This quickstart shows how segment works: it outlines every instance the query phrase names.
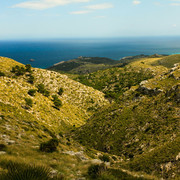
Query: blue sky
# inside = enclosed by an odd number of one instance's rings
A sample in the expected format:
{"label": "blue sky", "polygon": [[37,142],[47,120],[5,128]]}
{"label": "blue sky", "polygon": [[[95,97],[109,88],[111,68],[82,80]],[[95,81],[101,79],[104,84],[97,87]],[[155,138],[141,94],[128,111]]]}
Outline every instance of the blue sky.
{"label": "blue sky", "polygon": [[0,39],[8,39],[51,38],[75,38],[108,37],[118,37],[141,36],[173,36],[180,35],[180,0],[0,0],[0,22],[1,26],[0,31]]}

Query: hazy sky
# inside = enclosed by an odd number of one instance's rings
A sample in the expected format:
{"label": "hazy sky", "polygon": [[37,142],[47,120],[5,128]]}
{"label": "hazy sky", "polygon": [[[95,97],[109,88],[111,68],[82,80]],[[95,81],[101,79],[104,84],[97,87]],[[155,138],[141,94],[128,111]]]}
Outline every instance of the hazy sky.
{"label": "hazy sky", "polygon": [[95,37],[113,37],[136,36],[180,35],[180,0],[0,0],[0,39],[36,38],[48,38]]}

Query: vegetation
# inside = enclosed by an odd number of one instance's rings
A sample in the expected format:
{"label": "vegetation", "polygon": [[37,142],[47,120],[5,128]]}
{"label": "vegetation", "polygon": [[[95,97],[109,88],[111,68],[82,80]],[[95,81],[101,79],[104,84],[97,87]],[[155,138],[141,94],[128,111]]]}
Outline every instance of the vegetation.
{"label": "vegetation", "polygon": [[11,72],[15,74],[17,76],[24,75],[26,71],[24,67],[21,66],[21,67],[17,65],[13,67],[12,68]]}
{"label": "vegetation", "polygon": [[107,58],[95,57],[79,57],[79,58],[72,60],[67,61],[65,62],[61,62],[49,68],[48,69],[56,71],[60,71],[77,74],[85,74],[93,72],[100,70],[106,69],[110,68],[114,66],[122,66],[123,64],[118,61]]}
{"label": "vegetation", "polygon": [[95,179],[100,180],[117,180],[121,179],[126,180],[145,180],[144,178],[136,177],[134,177],[126,173],[121,171],[121,170],[109,168],[106,167],[105,164],[98,164],[96,165],[97,164],[89,166],[88,171],[88,179],[93,180]]}
{"label": "vegetation", "polygon": [[46,180],[54,179],[56,178],[51,178],[51,169],[47,167],[41,165],[29,164],[13,161],[9,161],[3,160],[5,161],[1,161],[0,164],[3,169],[7,170],[8,171],[4,171],[0,176],[0,179],[3,180],[43,180],[41,179]]}
{"label": "vegetation", "polygon": [[0,77],[2,76],[6,76],[4,75],[6,74],[0,71]]}
{"label": "vegetation", "polygon": [[46,91],[44,84],[40,83],[42,84],[38,84],[37,86],[39,94],[40,93],[47,97],[51,94],[50,93],[47,89]]}
{"label": "vegetation", "polygon": [[54,95],[52,96],[53,100],[52,100],[54,104],[54,106],[56,109],[60,109],[58,108],[62,106],[62,102],[58,97],[57,95]]}
{"label": "vegetation", "polygon": [[31,108],[33,105],[33,100],[30,98],[25,98],[26,106],[27,108]]}
{"label": "vegetation", "polygon": [[34,84],[35,79],[33,75],[30,75],[27,81],[28,82],[31,84]]}
{"label": "vegetation", "polygon": [[37,90],[35,89],[30,89],[28,92],[29,95],[31,96],[35,96]]}
{"label": "vegetation", "polygon": [[168,68],[172,68],[174,65],[175,64],[180,62],[180,56],[178,53],[177,55],[173,55],[165,57],[151,64],[154,66],[158,66],[159,65],[164,66]]}
{"label": "vegetation", "polygon": [[105,93],[105,97],[108,98],[110,98],[118,100],[120,95],[122,95],[122,94],[133,86],[134,86],[138,85],[141,81],[149,79],[153,77],[151,72],[147,72],[142,69],[140,70],[135,70],[135,68],[131,68],[127,70],[126,68],[124,69],[116,68],[112,68],[107,70],[95,72],[91,74],[86,75],[82,75],[75,79],[85,85],[90,86]]}
{"label": "vegetation", "polygon": [[26,72],[32,73],[32,68],[30,64],[26,64],[25,66],[26,68]]}
{"label": "vegetation", "polygon": [[54,138],[52,139],[47,142],[41,143],[40,146],[40,151],[45,152],[51,153],[57,150],[57,147],[59,143],[58,139]]}
{"label": "vegetation", "polygon": [[64,92],[63,88],[60,88],[58,92],[59,95],[61,96],[63,93]]}
{"label": "vegetation", "polygon": [[[180,157],[179,152],[179,90],[179,65],[171,69],[161,65],[151,65],[165,57],[157,57],[136,59],[130,60],[126,66],[122,67],[114,67],[110,69],[102,70],[87,75],[83,75],[84,81],[88,82],[90,86],[97,86],[101,91],[106,92],[107,101],[103,93],[90,87],[88,87],[70,79],[66,76],[52,71],[31,68],[7,58],[0,57],[0,69],[6,76],[1,78],[0,97],[0,179],[21,177],[21,173],[27,179],[37,171],[38,167],[44,167],[50,170],[50,179],[64,179],[105,179],[109,180],[126,179],[179,179],[179,161]],[[12,68],[17,66],[24,67],[25,71],[24,75],[17,75],[11,72]],[[32,84],[27,82],[30,75],[34,76],[36,80]],[[46,98],[44,94],[47,89],[52,98]],[[105,162],[101,165],[93,164],[99,162],[98,158]],[[63,91],[63,95],[58,93],[60,86]],[[117,100],[109,103],[110,97]],[[23,166],[22,170],[20,173],[19,163]],[[25,106],[25,98],[30,99]],[[112,164],[108,169],[104,164],[109,165],[110,162]],[[8,169],[12,163],[13,161],[14,167]],[[49,174],[42,179],[49,178]],[[61,111],[56,110],[61,106]],[[32,176],[37,180],[39,177]],[[35,93],[36,87],[39,87]],[[30,107],[32,103],[34,108]],[[105,154],[100,157],[99,154]],[[12,173],[9,169],[13,169]],[[27,178],[25,174],[29,174]]]}
{"label": "vegetation", "polygon": [[109,156],[104,154],[104,155],[99,156],[99,159],[105,162],[109,162],[110,160]]}

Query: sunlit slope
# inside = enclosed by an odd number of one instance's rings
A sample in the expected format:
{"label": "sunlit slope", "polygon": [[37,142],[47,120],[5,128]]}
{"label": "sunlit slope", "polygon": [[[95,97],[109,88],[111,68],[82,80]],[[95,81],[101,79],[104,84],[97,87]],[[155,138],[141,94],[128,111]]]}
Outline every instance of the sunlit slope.
{"label": "sunlit slope", "polygon": [[[134,62],[125,67],[130,71],[136,67],[136,70],[143,69],[148,72],[153,73],[153,77],[141,82],[137,86],[132,86],[120,96],[117,104],[113,104],[96,114],[83,126],[77,129],[76,133],[73,134],[74,138],[79,140],[83,145],[89,146],[102,151],[121,156],[129,165],[128,161],[131,160],[130,166],[131,170],[144,171],[150,174],[154,173],[161,177],[161,166],[164,166],[164,176],[171,177],[175,174],[179,177],[179,164],[177,159],[179,151],[179,147],[177,144],[179,143],[180,129],[179,113],[180,93],[180,66],[176,65],[171,70],[163,66],[151,66],[151,63],[160,60],[155,58],[151,59],[142,59],[139,61]],[[173,162],[170,170],[166,171],[166,164],[172,161]],[[143,164],[147,162],[146,166]]]}
{"label": "sunlit slope", "polygon": [[[89,87],[83,85],[70,79],[66,76],[58,73],[40,69],[33,69],[33,75],[35,78],[35,83],[33,84],[28,83],[26,75],[15,77],[13,77],[13,73],[9,71],[16,65],[25,66],[13,60],[6,58],[0,58],[0,71],[5,73],[5,77],[0,77],[1,86],[0,87],[0,100],[2,104],[7,104],[20,110],[25,111],[22,106],[25,106],[25,98],[31,98],[33,101],[33,106],[28,110],[26,110],[30,115],[42,122],[49,125],[49,126],[61,124],[61,122],[77,126],[83,124],[88,117],[95,111],[102,106],[108,104],[107,100],[104,99],[104,95],[100,92]],[[38,92],[34,96],[30,96],[27,92],[31,89],[37,89],[36,85],[43,83],[48,91],[50,91],[50,96],[46,97]],[[63,105],[59,110],[53,108],[52,95],[57,94],[58,88],[63,88],[64,92],[59,98],[62,101]]]}

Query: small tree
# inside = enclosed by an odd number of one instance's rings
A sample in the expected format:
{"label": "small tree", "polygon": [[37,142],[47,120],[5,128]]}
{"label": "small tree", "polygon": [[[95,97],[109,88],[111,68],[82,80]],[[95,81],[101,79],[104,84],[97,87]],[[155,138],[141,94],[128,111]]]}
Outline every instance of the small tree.
{"label": "small tree", "polygon": [[12,68],[11,72],[14,73],[15,73],[16,76],[24,75],[25,71],[26,71],[24,67],[21,67],[17,65],[13,67]]}
{"label": "small tree", "polygon": [[26,106],[27,108],[31,108],[33,106],[33,102],[31,98],[25,98]]}
{"label": "small tree", "polygon": [[53,100],[52,100],[54,104],[54,106],[56,109],[60,109],[58,108],[62,106],[62,102],[58,97],[57,95],[54,95],[52,96]]}
{"label": "small tree", "polygon": [[35,89],[30,89],[28,92],[29,95],[31,96],[35,96],[35,94],[37,90]]}
{"label": "small tree", "polygon": [[34,80],[35,80],[34,76],[30,75],[28,81],[30,84],[34,84]]}
{"label": "small tree", "polygon": [[32,73],[31,67],[32,68],[30,64],[26,64],[25,66],[26,68],[26,72]]}
{"label": "small tree", "polygon": [[2,76],[6,76],[4,75],[6,74],[0,71],[0,77]]}
{"label": "small tree", "polygon": [[59,95],[61,96],[63,93],[64,92],[63,88],[60,88],[58,92]]}
{"label": "small tree", "polygon": [[47,97],[51,94],[50,93],[47,89],[46,91],[44,84],[40,83],[42,84],[38,84],[37,89],[38,87],[38,92],[42,94]]}

